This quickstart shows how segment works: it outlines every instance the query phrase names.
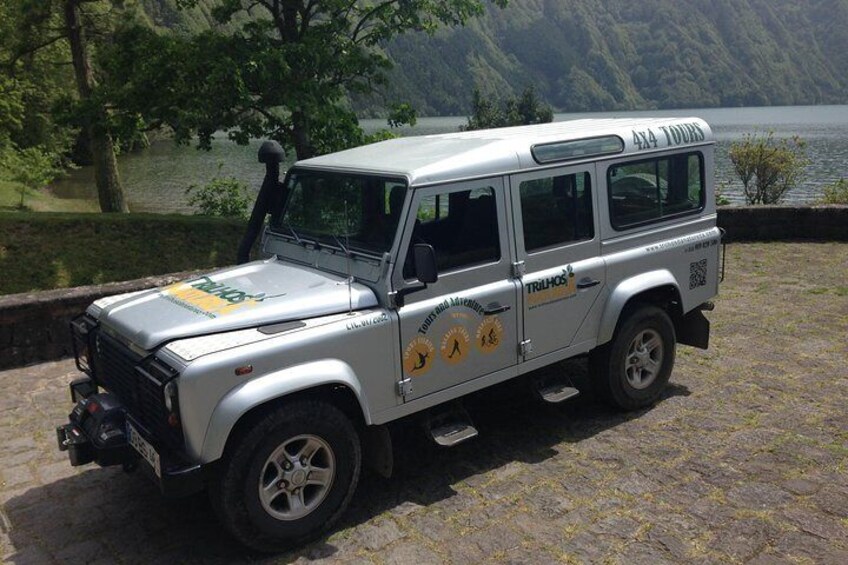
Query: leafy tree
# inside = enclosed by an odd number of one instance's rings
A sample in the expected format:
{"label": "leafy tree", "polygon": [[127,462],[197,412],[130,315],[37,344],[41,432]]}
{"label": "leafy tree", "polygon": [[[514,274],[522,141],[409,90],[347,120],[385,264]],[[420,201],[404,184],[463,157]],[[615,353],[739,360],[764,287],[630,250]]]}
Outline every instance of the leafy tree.
{"label": "leafy tree", "polygon": [[[389,63],[378,46],[403,32],[416,31],[432,32],[441,25],[461,25],[484,10],[483,0],[218,0],[211,12],[221,27],[192,37],[163,36],[148,29],[128,29],[103,59],[112,79],[108,95],[129,119],[140,114],[151,125],[166,125],[172,127],[178,140],[186,141],[194,134],[207,148],[215,131],[226,130],[231,139],[244,144],[250,138],[269,137],[294,150],[299,159],[367,142],[353,111],[345,104],[347,93],[371,93],[384,82]],[[198,0],[177,0],[182,7],[194,7]],[[489,0],[493,5],[504,6],[508,0]],[[408,111],[394,114],[409,118]]]}
{"label": "leafy tree", "polygon": [[797,185],[807,164],[804,141],[797,136],[786,139],[775,139],[772,131],[765,135],[751,134],[745,136],[743,140],[732,144],[729,153],[735,172],[742,182],[745,196],[748,204],[777,204],[790,189]]}
{"label": "leafy tree", "polygon": [[[19,17],[18,25],[5,65],[11,74],[24,71],[27,77],[38,74],[32,68],[38,63],[38,55],[48,51],[48,63],[53,66],[66,56],[72,65],[75,90],[73,99],[65,97],[60,113],[66,118],[68,125],[80,127],[84,132],[94,166],[95,178],[101,210],[105,212],[124,212],[128,211],[119,179],[109,116],[106,108],[95,95],[96,81],[91,59],[89,36],[103,34],[113,25],[116,13],[124,4],[123,0],[9,0],[8,8]],[[57,52],[56,45],[65,44],[61,52]],[[56,108],[50,108],[47,112],[55,112]]]}
{"label": "leafy tree", "polygon": [[553,112],[550,106],[541,101],[538,97],[533,87],[527,87],[519,97],[508,97],[501,106],[489,99],[483,97],[479,90],[475,88],[472,99],[472,115],[468,117],[467,124],[460,128],[465,131],[491,128],[548,123],[553,121]]}

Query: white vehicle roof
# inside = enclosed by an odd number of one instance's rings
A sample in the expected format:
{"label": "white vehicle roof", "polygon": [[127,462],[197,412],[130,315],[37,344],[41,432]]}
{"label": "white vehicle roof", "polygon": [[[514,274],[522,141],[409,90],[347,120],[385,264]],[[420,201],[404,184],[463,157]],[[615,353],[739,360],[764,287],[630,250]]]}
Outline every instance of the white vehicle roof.
{"label": "white vehicle roof", "polygon": [[566,159],[554,159],[541,164],[533,157],[532,148],[541,145],[582,140],[618,137],[623,143],[622,150],[604,154],[608,157],[649,152],[714,142],[713,134],[706,122],[698,118],[586,119],[535,125],[399,138],[371,144],[298,162],[297,166],[406,177],[411,186],[488,176],[558,164],[564,164],[599,158],[599,153],[580,155],[578,151]]}

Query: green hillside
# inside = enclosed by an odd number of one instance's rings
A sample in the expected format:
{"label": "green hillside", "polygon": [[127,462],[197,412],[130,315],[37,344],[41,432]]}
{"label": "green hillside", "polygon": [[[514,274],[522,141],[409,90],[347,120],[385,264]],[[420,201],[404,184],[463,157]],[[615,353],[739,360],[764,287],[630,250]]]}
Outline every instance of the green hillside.
{"label": "green hillside", "polygon": [[[535,84],[542,96],[558,110],[573,111],[721,106],[846,103],[848,96],[848,4],[843,0],[648,0],[637,2],[626,0],[512,0],[505,10],[492,9],[464,29],[446,30],[432,37],[421,34],[402,37],[384,47],[395,64],[388,89],[383,94],[387,100],[409,100],[423,114],[461,114],[467,112],[472,88],[477,87],[490,94],[516,93],[529,84]],[[378,107],[374,100],[357,99],[355,105],[364,110]]]}

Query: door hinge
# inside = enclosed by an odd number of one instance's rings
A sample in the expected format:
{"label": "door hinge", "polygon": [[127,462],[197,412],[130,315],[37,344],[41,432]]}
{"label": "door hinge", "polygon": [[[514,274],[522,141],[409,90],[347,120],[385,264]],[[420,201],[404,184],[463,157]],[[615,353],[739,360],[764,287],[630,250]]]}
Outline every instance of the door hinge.
{"label": "door hinge", "polygon": [[513,262],[512,265],[512,277],[516,279],[521,279],[526,273],[526,266],[525,261],[521,261]]}
{"label": "door hinge", "polygon": [[400,396],[405,397],[411,394],[413,390],[412,385],[412,379],[408,378],[397,382],[397,394]]}
{"label": "door hinge", "polygon": [[526,356],[533,352],[533,347],[531,338],[520,342],[519,345],[519,352],[521,356]]}

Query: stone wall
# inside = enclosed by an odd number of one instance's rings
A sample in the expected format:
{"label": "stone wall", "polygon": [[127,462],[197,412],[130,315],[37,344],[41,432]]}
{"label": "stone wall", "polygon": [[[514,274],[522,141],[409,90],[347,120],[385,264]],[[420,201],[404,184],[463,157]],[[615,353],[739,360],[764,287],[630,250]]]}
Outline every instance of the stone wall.
{"label": "stone wall", "polygon": [[189,277],[193,271],[161,276],[149,277],[130,281],[48,291],[0,296],[0,370],[48,360],[58,359],[72,355],[69,325],[71,319],[81,313],[94,301],[105,296],[135,291],[171,283]]}
{"label": "stone wall", "polygon": [[[42,361],[66,357],[72,354],[68,324],[73,317],[82,312],[91,302],[105,296],[164,285],[186,277],[192,273],[179,273],[171,275],[144,278],[132,281],[0,297],[0,369],[15,367]],[[718,224],[727,230],[727,241],[770,241],[804,239],[815,240],[848,241],[848,206],[795,207],[783,206],[758,206],[754,207],[724,207],[719,209]]]}
{"label": "stone wall", "polygon": [[718,225],[727,230],[727,241],[759,241],[806,240],[848,241],[848,206],[752,206],[748,207],[720,207],[718,213]]}

